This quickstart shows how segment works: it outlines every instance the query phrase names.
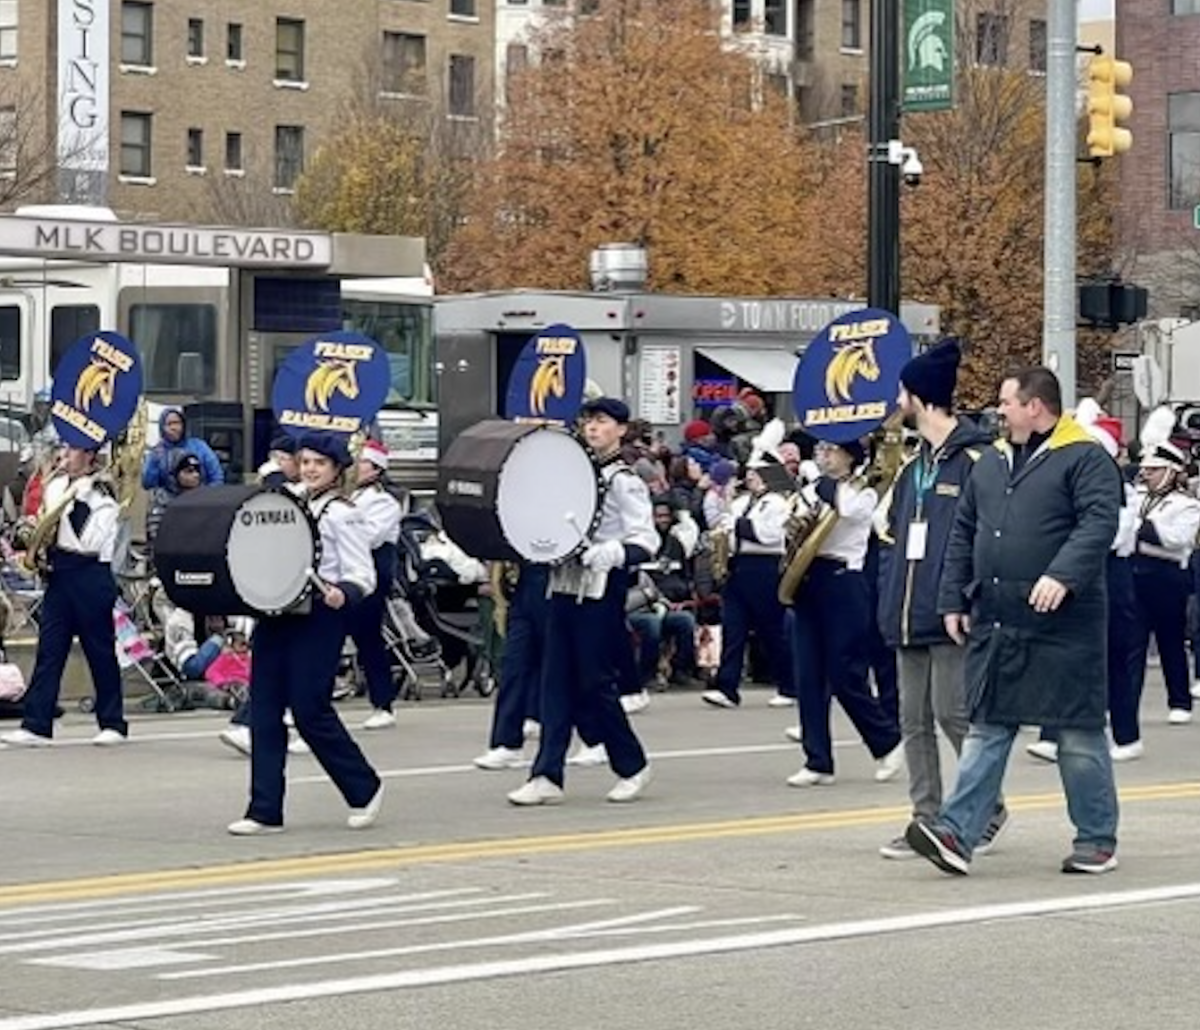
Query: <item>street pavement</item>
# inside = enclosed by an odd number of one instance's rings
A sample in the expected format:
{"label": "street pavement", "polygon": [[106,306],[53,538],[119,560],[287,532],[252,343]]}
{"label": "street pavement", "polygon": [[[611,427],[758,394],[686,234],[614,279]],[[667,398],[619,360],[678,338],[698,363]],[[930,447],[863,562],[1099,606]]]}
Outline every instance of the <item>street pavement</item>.
{"label": "street pavement", "polygon": [[[904,780],[875,784],[871,759],[839,714],[836,786],[800,790],[784,785],[801,758],[782,731],[795,714],[767,707],[768,691],[750,690],[740,711],[708,710],[694,693],[655,695],[650,709],[634,718],[656,767],[652,789],[634,805],[607,805],[608,769],[570,770],[563,806],[519,811],[503,798],[525,774],[474,770],[469,760],[485,746],[490,705],[470,698],[407,704],[392,731],[354,732],[388,783],[384,815],[368,832],[348,831],[345,808],[310,756],[290,762],[287,833],[267,838],[229,838],[223,827],[243,811],[249,763],[216,741],[225,718],[215,713],[135,714],[128,746],[109,750],[88,745],[94,724],[69,710],[52,749],[0,752],[0,1030],[49,1030],[56,1027],[251,1028],[618,1028],[977,1027],[1189,1026],[1200,1000],[1192,949],[1200,944],[1199,726],[1168,727],[1160,679],[1152,670],[1145,709],[1146,758],[1117,768],[1122,800],[1121,869],[1105,877],[1061,875],[1071,836],[1054,767],[1025,756],[1022,734],[1005,784],[1013,819],[993,855],[977,859],[968,878],[947,878],[923,861],[885,862],[876,852],[908,819]],[[340,709],[353,728],[367,712],[353,700]]]}

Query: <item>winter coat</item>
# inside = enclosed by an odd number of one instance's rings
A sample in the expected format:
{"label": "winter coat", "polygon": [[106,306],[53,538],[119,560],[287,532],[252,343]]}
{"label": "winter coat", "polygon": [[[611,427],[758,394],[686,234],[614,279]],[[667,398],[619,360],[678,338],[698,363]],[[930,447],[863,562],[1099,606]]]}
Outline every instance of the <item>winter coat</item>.
{"label": "winter coat", "polygon": [[[974,468],[957,509],[944,564],[938,603],[940,613],[971,613],[965,676],[967,705],[972,721],[1010,726],[1021,724],[1099,730],[1105,726],[1107,693],[1106,642],[1107,632],[1106,559],[1117,529],[1123,490],[1117,466],[1097,443],[1071,418],[1060,418],[1049,438],[1017,473],[1012,473],[1012,451],[1004,444],[987,449]],[[1039,614],[1027,601],[1036,581],[1045,574],[1066,586],[1069,592],[1057,610]]]}
{"label": "winter coat", "polygon": [[[977,460],[991,444],[991,437],[968,419],[961,418],[936,453],[923,441],[919,453],[903,466],[880,508],[877,523],[881,542],[878,615],[880,631],[889,647],[927,647],[950,642],[936,603],[943,562],[959,498]],[[926,525],[925,556],[917,561],[907,559],[910,526],[918,520]],[[924,475],[933,478],[923,483]]]}
{"label": "winter coat", "polygon": [[148,490],[162,489],[171,491],[175,490],[174,471],[179,459],[186,453],[194,455],[201,461],[201,485],[215,485],[224,483],[224,474],[216,455],[202,438],[187,436],[186,420],[181,438],[175,442],[168,441],[162,433],[166,418],[171,414],[177,414],[182,418],[182,409],[167,406],[161,413],[159,419],[160,441],[147,456],[144,463],[142,477],[142,487]]}

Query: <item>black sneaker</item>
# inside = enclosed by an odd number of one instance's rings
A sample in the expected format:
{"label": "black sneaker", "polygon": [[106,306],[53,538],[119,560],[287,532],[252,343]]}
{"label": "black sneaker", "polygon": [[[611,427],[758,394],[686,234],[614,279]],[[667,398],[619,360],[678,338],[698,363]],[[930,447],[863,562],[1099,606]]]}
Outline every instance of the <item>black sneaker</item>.
{"label": "black sneaker", "polygon": [[907,828],[905,836],[914,851],[948,874],[963,876],[968,875],[970,859],[964,853],[952,833],[941,827],[913,820]]}
{"label": "black sneaker", "polygon": [[1062,861],[1062,872],[1068,874],[1090,874],[1097,875],[1109,872],[1117,868],[1118,862],[1115,852],[1107,849],[1089,846],[1076,846],[1072,854]]}
{"label": "black sneaker", "polygon": [[1009,823],[1009,814],[1005,806],[998,804],[991,819],[987,825],[979,842],[974,850],[975,855],[987,855],[992,851],[997,840]]}

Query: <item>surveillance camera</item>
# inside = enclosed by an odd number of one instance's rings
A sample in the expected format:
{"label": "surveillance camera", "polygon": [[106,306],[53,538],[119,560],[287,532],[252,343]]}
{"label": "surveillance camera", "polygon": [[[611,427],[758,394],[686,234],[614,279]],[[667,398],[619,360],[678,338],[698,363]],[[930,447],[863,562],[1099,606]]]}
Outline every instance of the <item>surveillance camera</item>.
{"label": "surveillance camera", "polygon": [[916,187],[920,185],[922,179],[924,168],[915,150],[908,150],[901,168],[901,173],[906,184],[911,187]]}

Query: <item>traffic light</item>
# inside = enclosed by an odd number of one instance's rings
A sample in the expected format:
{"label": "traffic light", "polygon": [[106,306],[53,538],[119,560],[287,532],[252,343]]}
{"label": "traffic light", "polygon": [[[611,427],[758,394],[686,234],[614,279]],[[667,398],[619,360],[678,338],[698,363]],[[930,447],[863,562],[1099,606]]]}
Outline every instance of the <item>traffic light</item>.
{"label": "traffic light", "polygon": [[1088,72],[1088,99],[1089,131],[1087,137],[1088,153],[1094,158],[1111,157],[1129,150],[1132,145],[1132,134],[1128,129],[1117,126],[1118,122],[1127,120],[1131,115],[1133,107],[1131,98],[1117,91],[1129,86],[1134,72],[1130,63],[1103,55],[1090,58]]}

